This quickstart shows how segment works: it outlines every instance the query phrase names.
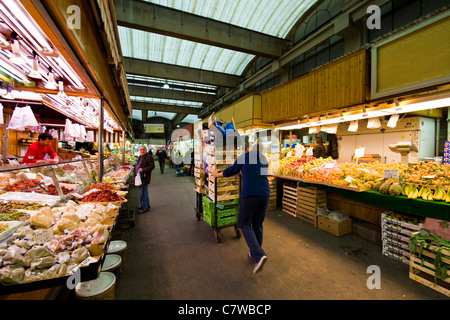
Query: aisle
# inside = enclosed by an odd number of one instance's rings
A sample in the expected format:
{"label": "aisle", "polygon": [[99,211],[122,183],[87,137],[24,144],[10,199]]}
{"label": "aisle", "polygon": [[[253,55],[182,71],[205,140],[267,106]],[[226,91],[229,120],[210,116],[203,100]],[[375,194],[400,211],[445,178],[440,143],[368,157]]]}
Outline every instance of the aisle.
{"label": "aisle", "polygon": [[[279,210],[268,212],[264,227],[265,234],[263,246],[268,255],[268,260],[263,270],[254,276],[248,258],[248,250],[243,237],[236,240],[233,228],[224,229],[222,233],[224,241],[220,245],[214,238],[212,229],[203,221],[197,221],[194,210],[195,202],[195,193],[193,189],[193,177],[177,177],[169,170],[162,176],[157,169],[153,173],[150,191],[151,210],[144,214],[137,214],[135,227],[117,232],[113,237],[125,240],[128,246],[124,269],[116,291],[116,299],[187,300],[226,299],[239,300],[254,299],[258,300],[333,299],[379,299],[392,300],[419,299],[447,299],[446,297],[408,278],[408,266],[381,255],[381,247],[352,234],[341,237],[335,237]],[[378,265],[381,271],[381,289],[368,289],[366,283],[369,276],[366,269],[371,265]],[[130,190],[130,205],[137,204],[137,189]]]}

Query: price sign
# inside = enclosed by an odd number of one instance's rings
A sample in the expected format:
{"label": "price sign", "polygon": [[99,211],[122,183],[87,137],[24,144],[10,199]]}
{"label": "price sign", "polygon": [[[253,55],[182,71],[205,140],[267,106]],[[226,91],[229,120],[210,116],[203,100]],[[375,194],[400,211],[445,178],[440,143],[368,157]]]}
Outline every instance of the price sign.
{"label": "price sign", "polygon": [[364,147],[362,148],[355,149],[355,157],[356,159],[363,158],[365,153],[365,149]]}
{"label": "price sign", "polygon": [[47,228],[49,229],[40,229],[35,231],[34,236],[34,241],[39,244],[43,244],[53,239],[53,232],[52,228]]}
{"label": "price sign", "polygon": [[391,178],[398,179],[399,177],[399,170],[384,170],[384,176],[385,180],[387,178]]}
{"label": "price sign", "polygon": [[347,176],[344,180],[348,182],[349,183],[350,183],[355,179],[350,176]]}

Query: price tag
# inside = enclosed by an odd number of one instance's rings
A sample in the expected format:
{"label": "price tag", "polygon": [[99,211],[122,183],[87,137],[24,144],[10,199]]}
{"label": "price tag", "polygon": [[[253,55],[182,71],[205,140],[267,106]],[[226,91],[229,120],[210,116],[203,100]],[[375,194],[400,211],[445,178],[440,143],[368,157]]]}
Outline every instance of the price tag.
{"label": "price tag", "polygon": [[348,182],[349,183],[350,183],[355,179],[350,176],[347,176],[344,180]]}
{"label": "price tag", "polygon": [[365,148],[364,147],[362,148],[355,149],[355,157],[356,159],[364,157],[365,152]]}
{"label": "price tag", "polygon": [[335,162],[330,162],[326,163],[324,167],[327,169],[331,169],[334,168],[335,164]]}
{"label": "price tag", "polygon": [[40,229],[35,231],[34,236],[34,241],[39,244],[43,244],[53,239],[53,232],[52,228],[47,228],[49,229]]}
{"label": "price tag", "polygon": [[391,178],[398,179],[399,177],[399,170],[395,169],[391,170],[384,170],[384,178]]}

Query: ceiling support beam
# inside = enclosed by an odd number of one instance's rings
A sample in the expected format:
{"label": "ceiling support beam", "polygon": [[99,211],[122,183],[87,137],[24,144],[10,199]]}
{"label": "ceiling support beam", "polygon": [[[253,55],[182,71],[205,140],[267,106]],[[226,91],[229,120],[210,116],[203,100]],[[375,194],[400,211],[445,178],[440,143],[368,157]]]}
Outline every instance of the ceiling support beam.
{"label": "ceiling support beam", "polygon": [[182,114],[187,114],[198,115],[202,109],[198,108],[189,107],[185,106],[171,105],[152,103],[132,101],[131,103],[133,111],[134,110],[143,110],[161,112],[168,112]]}
{"label": "ceiling support beam", "polygon": [[241,77],[233,75],[216,72],[193,68],[185,67],[139,59],[125,57],[124,60],[126,73],[131,74],[150,77],[175,80],[189,82],[205,84],[209,85],[234,88],[240,84]]}
{"label": "ceiling support beam", "polygon": [[170,124],[170,128],[172,129],[177,127],[175,126],[182,122],[187,115],[185,114],[177,114],[172,120]]}
{"label": "ceiling support beam", "polygon": [[197,102],[204,103],[213,103],[216,99],[215,95],[192,92],[177,90],[158,88],[143,86],[132,85],[128,85],[129,92],[130,96],[136,96],[157,98],[164,99],[177,100]]}
{"label": "ceiling support beam", "polygon": [[381,6],[390,0],[363,0],[361,1],[349,1],[343,8],[345,11],[339,16],[328,24],[318,30],[307,39],[290,50],[277,59],[248,78],[239,85],[232,89],[212,104],[202,110],[199,117],[203,118],[224,106],[236,95],[246,92],[252,88],[256,83],[272,73],[279,73],[281,68],[286,68],[294,59],[307,52],[327,39],[336,34],[349,27],[351,22],[363,18],[366,14],[367,6],[370,4]]}
{"label": "ceiling support beam", "polygon": [[114,0],[118,25],[131,28],[201,43],[205,44],[273,59],[281,56],[283,50],[289,42],[287,40],[215,20],[148,2],[132,0]]}

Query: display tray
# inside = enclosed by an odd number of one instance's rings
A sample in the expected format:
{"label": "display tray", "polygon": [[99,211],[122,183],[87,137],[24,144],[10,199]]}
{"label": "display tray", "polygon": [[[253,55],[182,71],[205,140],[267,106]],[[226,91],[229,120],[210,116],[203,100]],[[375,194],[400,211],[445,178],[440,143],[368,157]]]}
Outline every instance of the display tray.
{"label": "display tray", "polygon": [[80,204],[94,204],[92,205],[99,204],[103,204],[101,205],[107,206],[108,204],[112,204],[120,207],[120,206],[128,201],[129,200],[125,199],[121,201],[103,202],[87,202],[79,200],[77,200],[77,203]]}
{"label": "display tray", "polygon": [[428,217],[450,221],[450,203],[443,201],[431,201],[423,200],[422,198],[410,199],[404,196],[392,196],[388,194],[383,194],[377,191],[371,190],[364,190],[357,192],[354,190],[347,187],[330,184],[325,184],[313,182],[306,182],[302,179],[288,176],[272,175],[273,176],[282,179],[300,182],[299,186],[314,187],[327,191],[340,193],[342,197],[394,211],[416,215],[424,217]]}
{"label": "display tray", "polygon": [[62,199],[58,196],[50,195],[34,193],[20,192],[5,192],[7,193],[0,194],[0,200],[8,200],[26,202],[34,202],[42,204],[47,204],[51,205],[61,200]]}
{"label": "display tray", "polygon": [[0,233],[0,241],[11,234],[13,232],[18,229],[18,228],[24,224],[24,221],[0,221],[0,225],[7,225],[8,227],[8,229]]}
{"label": "display tray", "polygon": [[[5,295],[29,291],[31,291],[61,286],[67,286],[68,279],[72,276],[67,276],[48,279],[25,283],[17,284],[7,284],[0,283],[0,296]],[[82,282],[96,279],[98,276],[101,268],[104,261],[105,255],[103,255],[98,257],[98,260],[86,266],[80,268],[80,281]]]}
{"label": "display tray", "polygon": [[280,175],[270,175],[273,177],[282,179],[295,181],[307,183],[312,184],[322,185],[340,189],[348,190],[356,192],[360,192],[367,191],[354,186],[348,186],[333,184],[328,182],[314,181],[308,180],[301,178],[288,176]]}

